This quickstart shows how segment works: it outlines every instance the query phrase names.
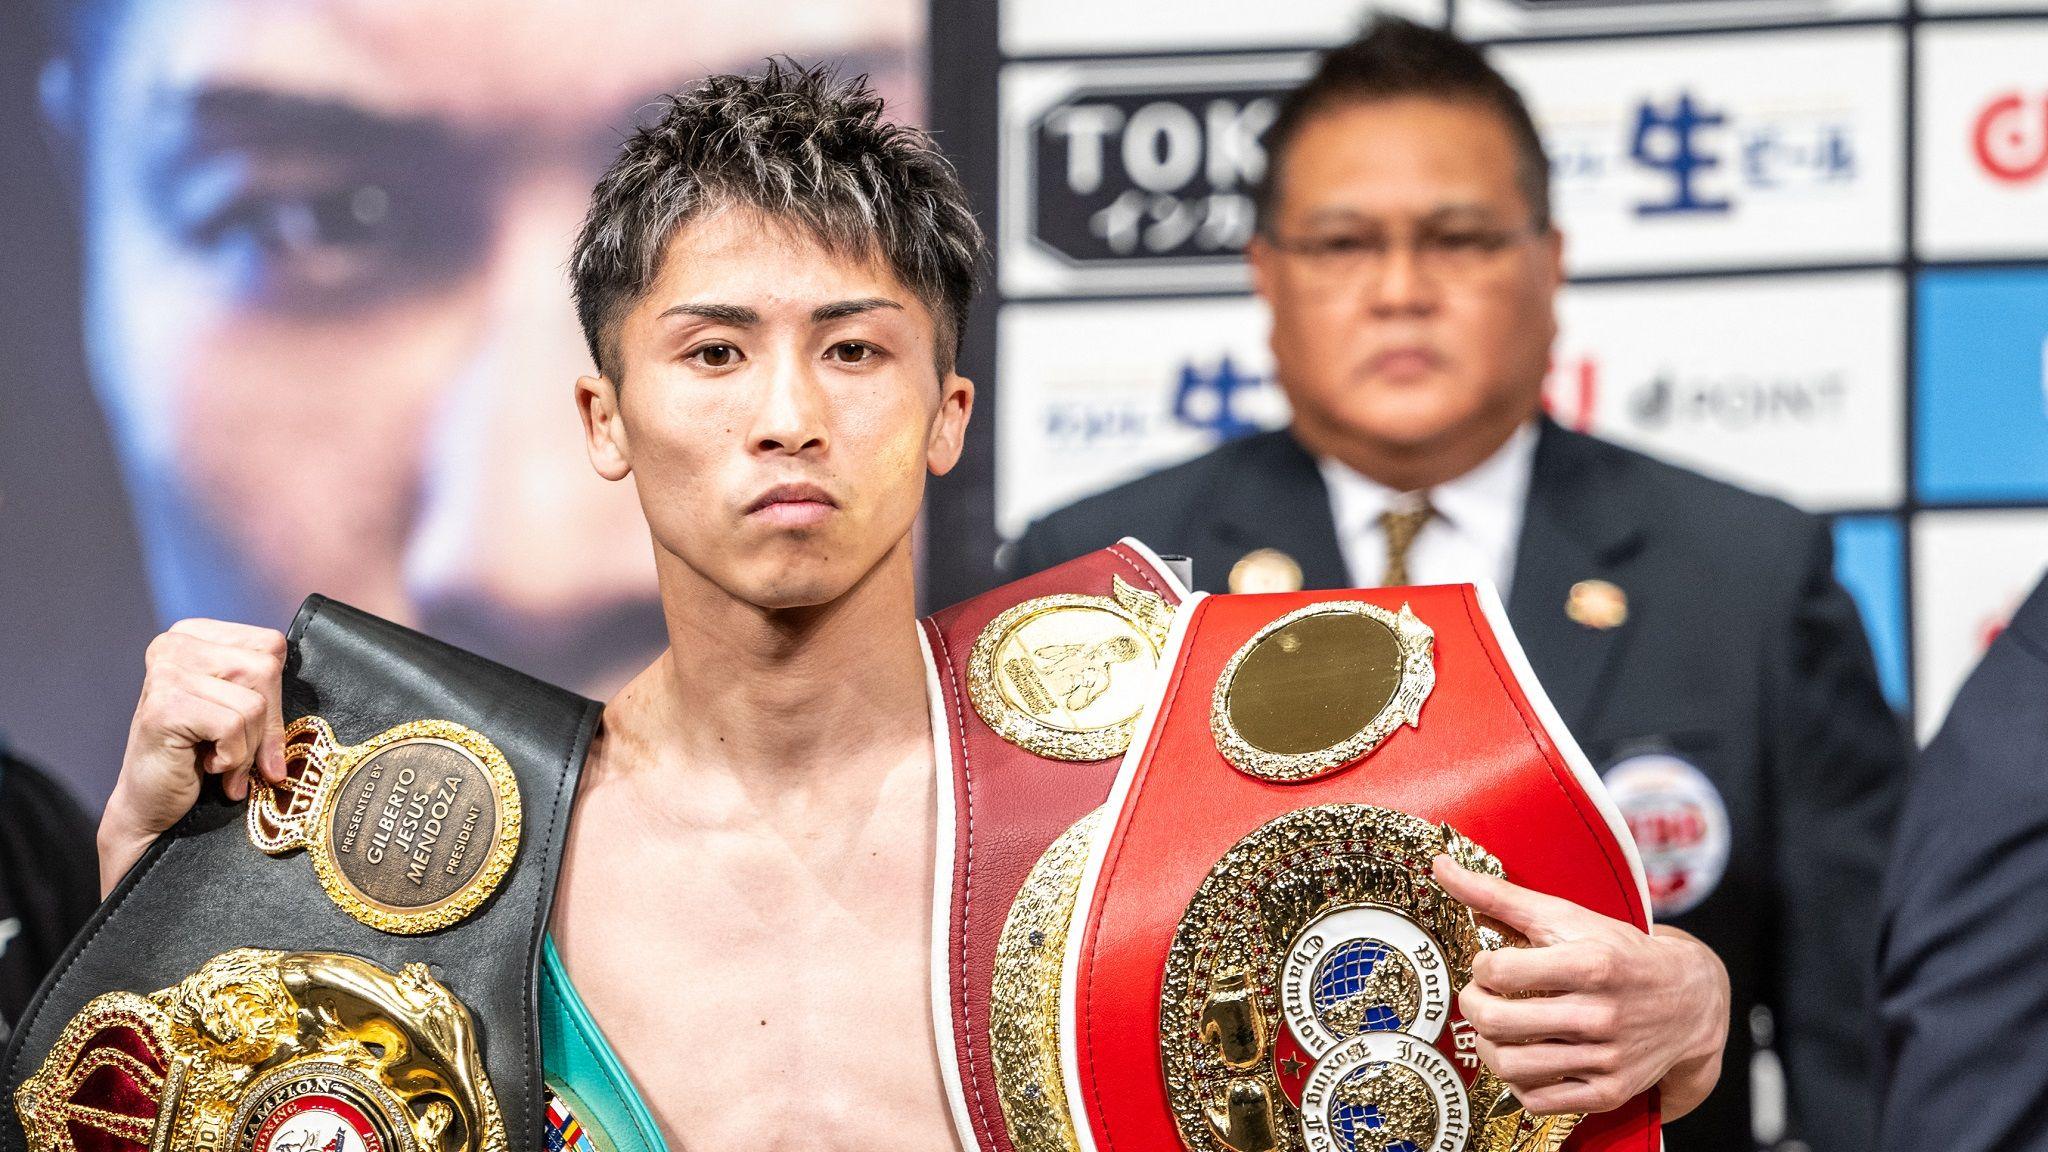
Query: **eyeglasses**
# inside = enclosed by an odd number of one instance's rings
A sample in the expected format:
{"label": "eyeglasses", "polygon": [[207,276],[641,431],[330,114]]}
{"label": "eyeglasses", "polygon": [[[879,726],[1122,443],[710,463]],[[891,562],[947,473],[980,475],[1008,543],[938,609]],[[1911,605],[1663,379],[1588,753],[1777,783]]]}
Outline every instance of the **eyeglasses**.
{"label": "eyeglasses", "polygon": [[1412,253],[1417,270],[1439,284],[1460,284],[1480,281],[1501,268],[1503,253],[1526,240],[1546,234],[1549,229],[1533,225],[1511,228],[1475,225],[1426,225],[1405,239],[1396,239],[1385,230],[1372,228],[1336,230],[1293,237],[1266,236],[1269,245],[1300,260],[1313,275],[1335,281],[1380,280],[1393,253],[1404,248]]}

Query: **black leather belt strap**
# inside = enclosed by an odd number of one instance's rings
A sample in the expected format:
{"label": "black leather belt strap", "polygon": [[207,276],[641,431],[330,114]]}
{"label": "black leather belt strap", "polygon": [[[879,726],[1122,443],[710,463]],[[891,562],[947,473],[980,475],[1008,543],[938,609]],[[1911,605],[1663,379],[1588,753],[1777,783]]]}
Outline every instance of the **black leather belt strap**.
{"label": "black leather belt strap", "polygon": [[80,933],[15,1028],[0,1077],[0,1152],[24,1152],[24,1136],[12,1103],[15,1091],[46,1055],[69,1019],[96,995],[116,990],[146,993],[172,985],[220,953],[236,947],[351,953],[395,971],[408,962],[425,962],[468,1008],[478,1025],[485,1062],[515,1148],[530,1146],[542,1124],[539,1036],[533,990],[577,780],[601,710],[600,705],[324,597],[309,597],[290,629],[291,651],[285,675],[285,719],[318,714],[344,744],[359,743],[408,720],[449,720],[480,732],[500,749],[515,771],[523,801],[524,827],[516,861],[493,897],[465,922],[426,936],[390,936],[360,923],[328,899],[307,860],[266,856],[247,839],[243,804],[228,802],[211,782],[193,813],[153,845]]}

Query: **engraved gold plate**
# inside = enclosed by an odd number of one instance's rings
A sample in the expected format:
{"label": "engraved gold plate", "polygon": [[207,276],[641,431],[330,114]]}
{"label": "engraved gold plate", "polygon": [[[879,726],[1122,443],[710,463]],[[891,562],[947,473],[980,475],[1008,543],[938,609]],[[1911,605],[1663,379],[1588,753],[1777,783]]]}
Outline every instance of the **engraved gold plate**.
{"label": "engraved gold plate", "polygon": [[1578,1117],[1531,1117],[1473,1054],[1469,1029],[1454,1011],[1478,951],[1523,943],[1503,927],[1477,917],[1433,882],[1429,862],[1443,852],[1473,870],[1501,876],[1500,862],[1454,829],[1387,809],[1361,805],[1326,805],[1285,814],[1246,836],[1217,863],[1199,887],[1176,931],[1165,970],[1159,1021],[1165,1082],[1181,1139],[1191,1152],[1341,1152],[1364,1147],[1409,1147],[1421,1152],[1556,1152]]}
{"label": "engraved gold plate", "polygon": [[1009,912],[997,947],[990,1002],[990,1044],[997,1089],[1012,1145],[1016,1152],[1077,1152],[1078,1144],[1062,1081],[1059,1039],[1060,990],[1065,946],[1093,838],[1108,816],[1100,807],[1079,820],[1051,844],[1028,875]]}
{"label": "engraved gold plate", "polygon": [[1231,764],[1249,775],[1278,782],[1305,782],[1368,755],[1401,725],[1418,726],[1422,705],[1434,687],[1434,632],[1404,605],[1398,614],[1361,601],[1328,601],[1297,609],[1266,624],[1233,655],[1215,684],[1210,725],[1218,749]]}
{"label": "engraved gold plate", "polygon": [[69,1022],[35,1074],[19,1087],[14,1100],[31,1152],[84,1152],[101,1149],[164,1152],[506,1152],[505,1123],[481,1061],[475,1024],[464,1006],[420,964],[408,965],[397,974],[350,955],[237,949],[217,956],[180,983],[146,996],[119,991],[97,997]]}
{"label": "engraved gold plate", "polygon": [[1112,576],[1111,596],[1060,594],[1031,599],[999,614],[982,630],[971,651],[968,672],[969,696],[977,713],[1003,739],[1038,756],[1076,762],[1094,761],[1121,755],[1130,744],[1137,717],[1152,696],[1174,609],[1163,599]]}
{"label": "engraved gold plate", "polygon": [[325,721],[311,715],[293,722],[286,731],[287,778],[279,785],[258,784],[252,791],[247,820],[250,841],[273,856],[305,848],[323,887],[336,904],[363,923],[387,933],[411,935],[444,929],[465,919],[496,891],[516,856],[523,822],[516,776],[500,751],[481,734],[453,722],[426,719],[397,726],[358,746],[341,746]]}

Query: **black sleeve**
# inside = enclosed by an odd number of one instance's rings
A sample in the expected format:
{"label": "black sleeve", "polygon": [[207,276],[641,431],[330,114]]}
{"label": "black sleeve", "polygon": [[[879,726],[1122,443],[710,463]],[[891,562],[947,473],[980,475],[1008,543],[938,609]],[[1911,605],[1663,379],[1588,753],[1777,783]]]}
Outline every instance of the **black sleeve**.
{"label": "black sleeve", "polygon": [[18,1018],[39,983],[99,902],[94,828],[84,812],[64,789],[24,762],[0,753],[0,938],[0,1034]]}
{"label": "black sleeve", "polygon": [[[1765,693],[1772,706],[1768,757],[1778,899],[1765,993],[1776,1023],[1776,1047],[1784,1062],[1793,1132],[1817,1152],[1862,1152],[1870,1146],[1875,1110],[1874,972],[1881,877],[1912,752],[1910,737],[1883,697],[1877,669],[1854,602],[1834,577],[1832,538],[1825,524],[1815,522],[1791,619],[1768,673],[1780,680]],[[1723,1075],[1747,1076],[1747,1068],[1728,1068]]]}
{"label": "black sleeve", "polygon": [[1899,1152],[1939,1146],[1946,1152],[2042,1152],[2048,1145],[2040,1104],[2048,1094],[2048,894],[2048,618],[2048,584],[2043,584],[1964,686],[1914,774],[1886,884],[1884,933],[1879,978],[1885,1077],[1877,1148]]}

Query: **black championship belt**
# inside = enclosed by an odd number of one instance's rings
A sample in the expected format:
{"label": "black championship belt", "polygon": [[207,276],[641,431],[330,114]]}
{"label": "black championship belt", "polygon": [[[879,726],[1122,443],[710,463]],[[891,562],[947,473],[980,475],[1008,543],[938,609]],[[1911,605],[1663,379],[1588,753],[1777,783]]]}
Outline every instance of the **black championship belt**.
{"label": "black championship belt", "polygon": [[390,1152],[496,1152],[528,1145],[543,1125],[540,1050],[533,989],[577,779],[601,710],[598,704],[317,595],[295,618],[283,687],[290,780],[235,804],[210,782],[192,813],[148,850],[68,949],[12,1034],[0,1087],[0,1152],[277,1152],[335,1147]]}

